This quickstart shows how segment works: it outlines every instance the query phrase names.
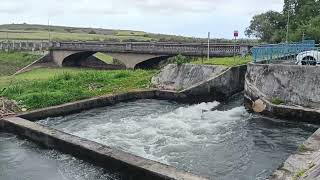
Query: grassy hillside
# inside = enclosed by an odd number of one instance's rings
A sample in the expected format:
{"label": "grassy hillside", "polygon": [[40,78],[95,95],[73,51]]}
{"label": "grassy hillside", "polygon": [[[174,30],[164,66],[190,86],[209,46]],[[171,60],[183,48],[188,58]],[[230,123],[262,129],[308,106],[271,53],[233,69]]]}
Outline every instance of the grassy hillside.
{"label": "grassy hillside", "polygon": [[[201,42],[206,43],[208,39],[170,35],[150,33],[145,32],[141,31],[121,30],[106,29],[98,28],[81,28],[77,27],[55,26],[50,26],[51,38],[54,41],[93,41],[116,42],[179,42]],[[9,39],[10,40],[43,40],[47,41],[49,37],[48,29],[49,29],[47,25],[20,24],[19,24],[5,24],[0,26],[0,41]],[[233,40],[227,39],[218,39],[216,38],[211,40],[212,43],[233,43]],[[238,42],[241,43],[257,43],[257,40],[239,39]]]}
{"label": "grassy hillside", "polygon": [[157,72],[153,70],[126,70],[106,71],[102,71],[82,69],[72,69],[60,68],[58,69],[37,69],[12,77],[0,77],[0,95],[20,102],[29,109],[34,109],[56,105],[96,96],[110,94],[125,92],[136,89],[144,89],[149,88],[151,77]]}
{"label": "grassy hillside", "polygon": [[[108,41],[115,42],[148,41],[177,41],[190,42],[199,41],[202,39],[197,39],[188,37],[168,35],[147,33],[142,31],[118,30],[105,29],[97,28],[80,28],[76,27],[54,26],[50,26],[51,39],[57,41],[74,41],[78,40],[81,41]],[[44,25],[18,24],[6,24],[4,25],[0,25],[0,40],[4,40],[8,39],[11,40],[48,40],[49,34],[48,26]]]}
{"label": "grassy hillside", "polygon": [[13,74],[20,69],[28,65],[42,56],[39,55],[31,54],[30,53],[18,52],[6,52],[0,51],[0,76],[10,75]]}

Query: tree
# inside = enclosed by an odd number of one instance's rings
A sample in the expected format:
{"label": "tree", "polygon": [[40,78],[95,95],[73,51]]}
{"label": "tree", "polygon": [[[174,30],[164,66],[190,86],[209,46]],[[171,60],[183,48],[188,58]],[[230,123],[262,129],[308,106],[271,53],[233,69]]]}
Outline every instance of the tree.
{"label": "tree", "polygon": [[290,32],[289,41],[300,41],[304,33],[308,39],[313,39],[320,43],[320,21],[320,0],[284,0],[283,12],[278,12],[270,11],[254,16],[249,27],[248,27],[246,31],[246,35],[250,36],[254,36],[261,39],[263,41],[271,43],[285,41],[286,33],[287,18],[289,14],[290,19],[289,28]]}
{"label": "tree", "polygon": [[276,42],[280,40],[276,35],[275,30],[279,30],[279,28],[284,28],[285,26],[285,22],[284,17],[281,13],[273,11],[269,11],[265,13],[264,13],[254,16],[252,20],[251,21],[250,26],[246,29],[245,33],[248,37],[253,36],[261,39],[262,41],[269,42],[273,41]]}

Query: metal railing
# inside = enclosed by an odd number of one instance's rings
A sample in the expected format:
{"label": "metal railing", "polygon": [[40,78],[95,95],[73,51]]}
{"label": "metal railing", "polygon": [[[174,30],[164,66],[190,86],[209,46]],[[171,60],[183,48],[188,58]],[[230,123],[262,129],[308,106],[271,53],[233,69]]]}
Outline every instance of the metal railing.
{"label": "metal railing", "polygon": [[254,47],[251,49],[253,57],[253,61],[254,63],[258,63],[263,61],[270,62],[274,60],[290,60],[295,59],[296,56],[300,53],[306,51],[317,50],[316,45],[314,40],[306,40],[308,41],[304,41],[297,43],[293,43],[275,44],[271,44],[258,46]]}

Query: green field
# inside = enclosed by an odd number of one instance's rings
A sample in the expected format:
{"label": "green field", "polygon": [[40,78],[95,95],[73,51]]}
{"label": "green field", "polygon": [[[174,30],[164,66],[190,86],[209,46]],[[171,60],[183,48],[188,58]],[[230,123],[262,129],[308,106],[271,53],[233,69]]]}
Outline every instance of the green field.
{"label": "green field", "polygon": [[32,54],[24,52],[6,52],[0,51],[0,76],[10,75],[13,74],[20,69],[28,65],[34,61],[41,57],[41,55]]}
{"label": "green field", "polygon": [[197,64],[214,65],[222,65],[230,67],[235,66],[246,64],[250,63],[252,61],[252,57],[251,56],[243,57],[238,56],[236,57],[218,57],[210,58],[209,60],[206,58],[200,58],[196,60],[191,62],[191,64]]}
{"label": "green field", "polygon": [[4,76],[0,78],[0,92],[3,91],[0,95],[20,102],[29,109],[34,109],[52,106],[83,99],[108,94],[115,94],[125,92],[136,89],[147,89],[150,85],[150,78],[158,71],[152,70],[126,70],[104,71],[81,69],[65,69],[62,68],[58,69],[38,69],[12,77]]}
{"label": "green field", "polygon": [[[149,33],[141,31],[119,30],[104,29],[98,28],[80,28],[76,27],[54,26],[50,26],[50,39],[54,41],[93,41],[116,42],[144,42],[155,41],[153,42],[161,41],[194,42],[202,39],[187,37],[170,35],[158,34]],[[0,40],[43,40],[47,41],[49,38],[49,30],[48,26],[44,25],[20,24],[9,24],[5,25],[0,25]]]}

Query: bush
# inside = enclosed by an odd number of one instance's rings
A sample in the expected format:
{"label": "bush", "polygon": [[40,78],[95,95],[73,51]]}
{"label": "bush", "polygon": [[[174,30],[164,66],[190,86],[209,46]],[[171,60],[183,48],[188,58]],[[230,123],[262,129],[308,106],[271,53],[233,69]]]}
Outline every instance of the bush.
{"label": "bush", "polygon": [[95,34],[97,33],[93,30],[92,30],[88,33],[91,34]]}
{"label": "bush", "polygon": [[190,59],[185,56],[184,56],[180,54],[174,57],[174,62],[178,65],[180,65],[190,62]]}

